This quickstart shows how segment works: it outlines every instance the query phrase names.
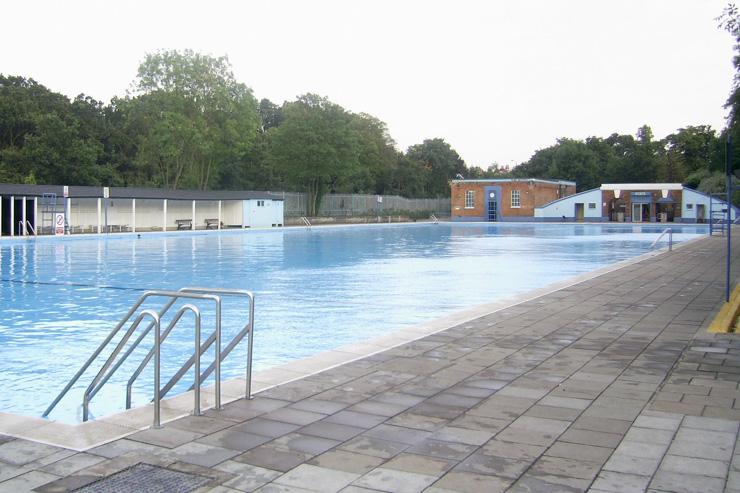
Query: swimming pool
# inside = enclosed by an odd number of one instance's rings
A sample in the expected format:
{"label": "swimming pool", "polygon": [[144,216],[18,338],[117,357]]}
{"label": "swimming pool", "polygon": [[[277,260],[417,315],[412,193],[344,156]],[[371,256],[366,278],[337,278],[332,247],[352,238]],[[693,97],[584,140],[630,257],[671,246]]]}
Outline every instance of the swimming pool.
{"label": "swimming pool", "polygon": [[[264,231],[236,231],[131,235],[0,241],[0,353],[4,391],[0,395],[0,411],[38,416],[145,289],[177,289],[184,286],[243,288],[256,293],[254,370],[258,370],[439,317],[460,309],[514,295],[647,252],[664,225],[618,225],[446,223],[285,229]],[[121,384],[131,373],[123,370],[120,382],[110,384],[93,400],[92,412],[99,416],[123,408]],[[52,415],[54,419],[73,422],[79,413],[81,389],[77,388]],[[676,243],[707,233],[706,226],[673,226]],[[134,396],[134,404],[143,404],[151,398],[150,377],[143,374]],[[229,358],[224,364],[223,377],[243,375],[243,358]],[[169,350],[191,352],[192,333],[185,330]],[[237,326],[225,310],[224,329]]]}

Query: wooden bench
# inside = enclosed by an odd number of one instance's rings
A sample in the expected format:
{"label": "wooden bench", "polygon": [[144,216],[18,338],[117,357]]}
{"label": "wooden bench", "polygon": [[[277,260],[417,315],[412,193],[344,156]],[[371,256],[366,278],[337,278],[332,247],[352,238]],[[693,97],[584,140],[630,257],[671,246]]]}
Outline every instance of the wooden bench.
{"label": "wooden bench", "polygon": [[[218,229],[219,225],[219,220],[214,218],[212,219],[205,219],[205,228],[208,229]],[[223,225],[222,222],[221,225]]]}
{"label": "wooden bench", "polygon": [[176,219],[175,221],[177,226],[177,230],[183,230],[187,229],[188,230],[192,229],[192,219]]}

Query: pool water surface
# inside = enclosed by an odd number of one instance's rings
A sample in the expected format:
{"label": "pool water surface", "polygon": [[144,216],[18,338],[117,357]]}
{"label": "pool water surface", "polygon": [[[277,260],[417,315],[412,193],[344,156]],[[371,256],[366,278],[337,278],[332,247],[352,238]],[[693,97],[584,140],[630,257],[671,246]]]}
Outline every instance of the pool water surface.
{"label": "pool water surface", "polygon": [[[255,371],[437,318],[468,307],[515,295],[645,253],[665,225],[568,224],[442,223],[238,231],[100,236],[0,241],[0,354],[4,389],[0,396],[0,411],[38,416],[143,292],[150,289],[178,289],[185,286],[240,288],[254,291],[256,299],[254,363]],[[123,409],[125,382],[141,358],[132,358],[132,366],[123,368],[93,401],[92,412],[98,416]],[[192,354],[192,329],[175,330],[166,343],[171,361],[179,361]],[[90,379],[73,390],[50,417],[74,423],[79,416],[82,391]],[[245,311],[233,302],[224,306],[224,332],[233,332],[244,324]],[[224,362],[223,377],[244,375],[244,348]],[[707,227],[671,225],[676,243],[708,233]],[[152,374],[144,373],[135,388],[134,405],[150,401]],[[164,366],[163,375],[180,365]],[[204,319],[204,335],[210,322],[207,314]]]}

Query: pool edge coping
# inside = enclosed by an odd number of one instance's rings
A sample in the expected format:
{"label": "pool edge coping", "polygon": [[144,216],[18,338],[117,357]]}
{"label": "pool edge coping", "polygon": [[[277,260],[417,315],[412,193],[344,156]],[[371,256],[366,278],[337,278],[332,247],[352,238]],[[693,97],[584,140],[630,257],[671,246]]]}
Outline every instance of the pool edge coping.
{"label": "pool edge coping", "polygon": [[[253,395],[280,385],[299,380],[348,363],[359,360],[449,329],[472,320],[536,299],[668,252],[667,248],[649,252],[519,294],[496,301],[477,305],[431,320],[366,340],[342,346],[307,357],[281,364],[253,374],[252,389]],[[82,452],[149,428],[151,424],[153,413],[151,404],[79,424],[68,424],[36,417],[0,412],[0,434]],[[167,423],[192,414],[193,392],[190,391],[162,400],[162,423]],[[222,382],[222,405],[244,398],[245,392],[235,392],[236,387],[246,390],[245,378],[233,378]],[[204,411],[213,407],[213,387],[201,389],[201,407]],[[680,249],[707,237],[703,235],[673,246],[674,249]]]}

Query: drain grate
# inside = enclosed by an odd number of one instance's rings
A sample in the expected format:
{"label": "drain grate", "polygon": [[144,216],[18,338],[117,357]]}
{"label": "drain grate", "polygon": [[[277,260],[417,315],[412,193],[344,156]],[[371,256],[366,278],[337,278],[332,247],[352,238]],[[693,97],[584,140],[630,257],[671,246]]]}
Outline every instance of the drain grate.
{"label": "drain grate", "polygon": [[147,464],[140,463],[73,491],[79,493],[115,493],[128,492],[151,493],[189,493],[210,482],[210,478],[189,473],[181,472]]}

